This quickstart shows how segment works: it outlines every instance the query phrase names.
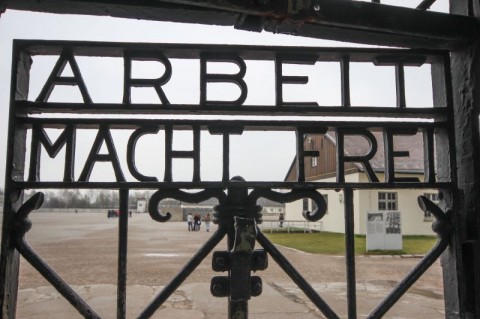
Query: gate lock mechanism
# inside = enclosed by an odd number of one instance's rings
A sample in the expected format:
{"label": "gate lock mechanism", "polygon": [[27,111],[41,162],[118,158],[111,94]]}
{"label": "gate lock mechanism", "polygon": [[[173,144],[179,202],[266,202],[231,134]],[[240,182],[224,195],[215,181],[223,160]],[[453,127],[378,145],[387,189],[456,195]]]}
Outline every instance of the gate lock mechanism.
{"label": "gate lock mechanism", "polygon": [[253,250],[253,253],[240,252],[220,251],[214,252],[212,262],[212,270],[219,272],[229,271],[229,276],[217,276],[212,278],[210,290],[213,296],[218,297],[229,297],[233,301],[246,301],[253,297],[259,296],[262,292],[262,279],[258,276],[251,276],[249,272],[254,271],[265,270],[268,266],[268,258],[266,253],[263,249]]}

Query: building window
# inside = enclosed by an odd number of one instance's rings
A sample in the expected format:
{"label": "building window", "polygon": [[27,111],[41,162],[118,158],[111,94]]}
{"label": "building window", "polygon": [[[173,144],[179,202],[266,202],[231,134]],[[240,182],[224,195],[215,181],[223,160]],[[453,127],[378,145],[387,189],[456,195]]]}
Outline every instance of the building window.
{"label": "building window", "polygon": [[379,192],[378,195],[378,209],[381,210],[397,210],[398,208],[398,200],[397,193],[395,192]]}
{"label": "building window", "polygon": [[312,167],[316,167],[318,164],[318,158],[316,157],[312,157],[311,159],[311,163]]}
{"label": "building window", "polygon": [[437,193],[424,193],[425,198],[426,197],[433,202],[437,204],[439,201],[439,194]]}
{"label": "building window", "polygon": [[[437,193],[424,193],[424,196],[436,204],[440,203],[439,202],[439,194]],[[431,221],[433,217],[431,213],[432,212],[426,211],[424,213],[424,220],[429,221]]]}

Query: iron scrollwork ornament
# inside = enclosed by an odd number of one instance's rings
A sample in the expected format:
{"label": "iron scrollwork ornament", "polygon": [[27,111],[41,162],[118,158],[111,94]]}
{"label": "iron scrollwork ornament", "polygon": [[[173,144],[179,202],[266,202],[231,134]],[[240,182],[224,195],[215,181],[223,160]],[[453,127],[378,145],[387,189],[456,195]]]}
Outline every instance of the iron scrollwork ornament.
{"label": "iron scrollwork ornament", "polygon": [[[305,210],[302,214],[306,220],[313,222],[317,221],[324,217],[327,210],[327,204],[322,194],[314,190],[293,190],[287,193],[278,192],[268,189],[254,189],[248,196],[248,201],[254,203],[261,197],[280,203],[289,203],[304,198],[310,198],[315,204],[315,209],[311,212]],[[159,222],[166,222],[171,219],[171,212],[166,212],[164,216],[159,210],[159,205],[162,200],[169,198],[190,203],[198,203],[213,198],[219,199],[220,205],[214,208],[217,210],[226,203],[227,195],[220,190],[205,190],[195,193],[191,193],[179,190],[159,190],[150,198],[148,208],[149,213],[152,219]]]}
{"label": "iron scrollwork ornament", "polygon": [[168,198],[190,203],[199,203],[206,200],[213,198],[217,198],[221,203],[225,201],[226,197],[225,193],[220,190],[205,190],[195,193],[191,193],[179,190],[159,190],[153,194],[149,201],[148,211],[152,219],[159,222],[166,222],[171,219],[172,216],[170,212],[166,212],[164,216],[159,210],[159,205],[161,201]]}
{"label": "iron scrollwork ornament", "polygon": [[270,189],[256,189],[250,193],[249,197],[255,201],[261,197],[277,202],[282,203],[287,203],[295,201],[304,198],[310,198],[315,204],[316,208],[312,212],[308,211],[304,211],[302,214],[306,220],[313,222],[317,221],[324,217],[326,213],[327,209],[327,204],[322,194],[317,191],[312,189],[302,190],[293,190],[287,193],[283,193],[274,191]]}

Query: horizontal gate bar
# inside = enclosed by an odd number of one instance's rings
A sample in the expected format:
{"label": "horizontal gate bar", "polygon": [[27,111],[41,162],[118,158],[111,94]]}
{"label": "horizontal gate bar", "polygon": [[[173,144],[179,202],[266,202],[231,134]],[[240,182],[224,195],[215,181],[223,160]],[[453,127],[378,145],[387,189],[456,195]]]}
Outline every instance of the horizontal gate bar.
{"label": "horizontal gate bar", "polygon": [[[430,47],[448,49],[462,47],[477,35],[478,23],[474,18],[466,17],[358,1],[320,0],[295,2],[291,0],[261,1],[208,0],[184,0],[138,1],[128,0],[116,2],[104,0],[97,1],[59,0],[53,2],[40,2],[36,0],[1,0],[2,5],[8,9],[48,12],[122,17],[126,18],[219,25],[234,25],[238,28],[259,31],[265,30],[273,32],[359,43],[407,47]],[[252,17],[253,23],[247,24],[239,22],[243,16]]]}
{"label": "horizontal gate bar", "polygon": [[336,47],[280,46],[246,45],[200,44],[154,43],[114,42],[76,41],[56,40],[29,40],[17,39],[13,41],[14,47],[31,55],[60,55],[63,50],[67,49],[75,56],[108,57],[114,57],[123,58],[126,52],[137,53],[151,53],[160,52],[170,59],[199,59],[201,54],[234,54],[245,60],[260,60],[273,61],[279,53],[289,58],[296,57],[303,57],[315,55],[316,60],[323,62],[341,61],[346,56],[350,56],[350,62],[372,62],[374,58],[380,57],[384,59],[388,57],[392,58],[423,57],[425,63],[438,62],[446,56],[447,52],[442,50],[421,49],[376,48]]}
{"label": "horizontal gate bar", "polygon": [[135,129],[148,126],[173,127],[177,130],[190,130],[194,127],[198,127],[203,130],[215,128],[240,127],[246,130],[256,130],[263,131],[267,129],[270,131],[293,131],[297,129],[309,129],[311,134],[315,133],[315,128],[338,128],[361,129],[369,129],[379,131],[383,128],[424,129],[447,128],[447,123],[440,122],[398,121],[346,121],[309,121],[279,120],[275,121],[265,120],[200,120],[154,119],[145,119],[137,118],[133,119],[103,118],[96,119],[90,118],[17,118],[18,124],[23,125],[41,124],[45,128],[63,128],[67,125],[74,125],[79,129],[89,129],[98,128],[100,125],[109,127],[109,129]]}
{"label": "horizontal gate bar", "polygon": [[420,108],[408,107],[401,109],[394,107],[342,106],[292,105],[279,107],[275,106],[253,105],[230,106],[227,108],[215,105],[183,104],[133,104],[127,105],[119,103],[66,103],[44,102],[16,101],[14,105],[17,116],[21,116],[27,113],[68,113],[83,114],[87,113],[106,114],[160,114],[215,115],[255,115],[278,116],[292,115],[299,116],[330,116],[353,117],[381,117],[404,118],[429,118],[438,121],[445,121],[447,111],[444,105],[440,107],[424,107]]}
{"label": "horizontal gate bar", "polygon": [[11,184],[18,189],[66,189],[71,188],[86,189],[90,188],[101,189],[221,189],[233,187],[288,189],[339,189],[343,188],[360,189],[427,189],[431,188],[440,189],[450,189],[455,185],[451,182],[438,182],[434,183],[416,182],[398,182],[386,183],[382,182],[374,183],[350,183],[346,182],[342,183],[330,182],[285,182],[281,181],[271,182],[263,182],[259,181],[249,182],[210,182],[206,181],[198,182],[33,182],[15,181]]}

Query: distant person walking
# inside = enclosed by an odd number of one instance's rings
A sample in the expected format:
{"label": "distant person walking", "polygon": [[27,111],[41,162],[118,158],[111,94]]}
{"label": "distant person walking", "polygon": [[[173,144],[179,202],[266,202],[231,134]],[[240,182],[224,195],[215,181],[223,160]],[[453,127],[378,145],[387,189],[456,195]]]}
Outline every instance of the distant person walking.
{"label": "distant person walking", "polygon": [[285,214],[281,213],[279,215],[279,227],[281,228],[283,227],[284,219],[284,215]]}
{"label": "distant person walking", "polygon": [[194,215],[194,228],[196,231],[200,230],[201,219],[200,214],[199,215],[198,213]]}
{"label": "distant person walking", "polygon": [[191,213],[189,213],[187,217],[188,232],[189,231],[193,231],[194,229],[193,221],[194,223],[194,221],[193,217]]}
{"label": "distant person walking", "polygon": [[208,212],[204,218],[205,226],[207,232],[209,232],[210,226],[210,222],[211,220],[210,215]]}

